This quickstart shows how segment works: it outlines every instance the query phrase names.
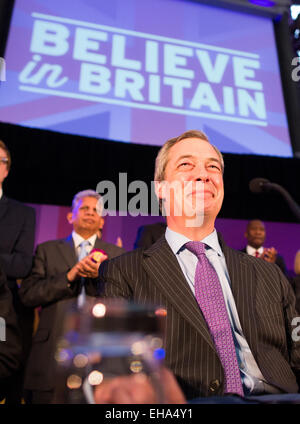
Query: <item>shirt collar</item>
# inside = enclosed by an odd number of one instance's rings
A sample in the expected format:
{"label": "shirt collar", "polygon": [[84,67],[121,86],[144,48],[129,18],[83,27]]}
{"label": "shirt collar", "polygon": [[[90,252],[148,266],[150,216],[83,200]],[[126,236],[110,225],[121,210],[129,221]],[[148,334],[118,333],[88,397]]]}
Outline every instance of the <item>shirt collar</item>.
{"label": "shirt collar", "polygon": [[[174,231],[167,227],[165,235],[167,241],[171,249],[175,255],[179,253],[187,242],[191,241],[190,239],[183,235]],[[212,233],[207,236],[204,239],[200,240],[216,252],[220,256],[224,256],[220,246],[218,238],[216,229],[214,229]]]}
{"label": "shirt collar", "polygon": [[[74,231],[72,233],[72,237],[74,242],[75,248],[78,248],[82,241],[86,240]],[[90,238],[86,239],[90,242],[91,246],[94,246],[95,242],[96,242],[97,234],[95,234],[90,237]]]}
{"label": "shirt collar", "polygon": [[3,190],[1,186],[0,188],[0,199],[1,199],[3,195]]}

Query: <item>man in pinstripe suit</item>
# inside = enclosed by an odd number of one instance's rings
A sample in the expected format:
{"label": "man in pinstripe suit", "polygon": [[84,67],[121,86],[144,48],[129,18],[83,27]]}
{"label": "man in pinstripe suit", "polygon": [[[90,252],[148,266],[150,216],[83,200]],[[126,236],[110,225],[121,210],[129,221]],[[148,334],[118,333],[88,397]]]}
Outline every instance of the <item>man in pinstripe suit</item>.
{"label": "man in pinstripe suit", "polygon": [[[299,389],[297,382],[300,372],[300,342],[294,337],[292,320],[296,317],[295,298],[290,285],[278,267],[227,247],[214,227],[216,218],[220,210],[224,196],[223,179],[223,157],[202,132],[190,131],[167,141],[158,154],[155,173],[156,193],[166,212],[167,225],[166,234],[147,250],[138,249],[104,263],[100,270],[100,296],[123,297],[137,302],[164,305],[167,310],[166,332],[165,336],[166,364],[174,373],[187,399],[223,395],[225,374],[207,324],[195,298],[194,290],[197,259],[185,246],[188,241],[202,241],[205,245],[205,254],[218,276],[223,292],[231,327],[244,395],[253,395],[271,393],[296,393]],[[175,188],[167,193],[166,188],[176,182]],[[176,213],[179,206],[183,206],[180,214]],[[186,191],[186,182],[192,183]]]}

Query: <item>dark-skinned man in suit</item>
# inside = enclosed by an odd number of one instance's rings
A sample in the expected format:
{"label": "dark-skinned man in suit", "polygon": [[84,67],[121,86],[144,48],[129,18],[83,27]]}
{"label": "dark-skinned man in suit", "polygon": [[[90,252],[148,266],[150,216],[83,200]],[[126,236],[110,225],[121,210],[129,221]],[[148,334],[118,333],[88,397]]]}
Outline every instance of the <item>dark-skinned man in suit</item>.
{"label": "dark-skinned man in suit", "polygon": [[284,260],[282,256],[278,254],[277,250],[273,247],[264,247],[266,236],[266,231],[265,224],[260,220],[255,219],[248,222],[244,236],[247,240],[247,245],[242,251],[251,255],[262,259],[268,262],[273,263],[279,266],[283,273],[287,276],[287,269]]}

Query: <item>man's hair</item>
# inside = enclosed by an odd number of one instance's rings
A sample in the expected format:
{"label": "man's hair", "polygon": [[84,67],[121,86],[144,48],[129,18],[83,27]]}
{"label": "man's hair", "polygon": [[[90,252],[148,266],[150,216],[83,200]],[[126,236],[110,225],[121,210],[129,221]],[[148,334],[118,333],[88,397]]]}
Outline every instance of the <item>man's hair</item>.
{"label": "man's hair", "polygon": [[11,165],[11,156],[9,151],[7,147],[3,141],[1,139],[0,141],[0,148],[4,150],[6,154],[8,160],[7,165],[7,169],[9,172]]}
{"label": "man's hair", "polygon": [[168,155],[170,150],[174,145],[183,140],[189,138],[199,138],[199,139],[209,143],[214,149],[218,155],[221,163],[222,171],[223,173],[224,169],[224,162],[223,157],[221,153],[218,148],[211,144],[206,134],[201,131],[197,130],[190,130],[185,132],[177,137],[169,139],[165,143],[159,151],[155,162],[155,166],[154,181],[163,181],[165,176],[165,171],[168,161]]}
{"label": "man's hair", "polygon": [[72,203],[72,211],[74,210],[81,199],[87,197],[93,197],[97,199],[98,201],[101,197],[100,194],[95,191],[91,189],[87,189],[79,192],[74,196]]}
{"label": "man's hair", "polygon": [[253,223],[253,222],[257,222],[261,224],[262,224],[262,225],[264,228],[265,230],[265,225],[263,221],[259,219],[251,219],[247,224],[246,228],[246,232],[248,232],[249,229]]}

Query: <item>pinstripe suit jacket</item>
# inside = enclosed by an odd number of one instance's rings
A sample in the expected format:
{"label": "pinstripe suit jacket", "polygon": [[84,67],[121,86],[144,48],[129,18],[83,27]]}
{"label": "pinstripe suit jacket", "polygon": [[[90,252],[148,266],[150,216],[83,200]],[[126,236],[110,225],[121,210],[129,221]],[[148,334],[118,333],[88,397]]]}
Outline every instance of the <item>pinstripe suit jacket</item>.
{"label": "pinstripe suit jacket", "polygon": [[[164,236],[147,250],[138,249],[106,262],[100,269],[99,295],[107,297],[123,297],[139,303],[164,305],[167,309],[166,330],[165,335],[166,365],[174,372],[188,400],[200,396],[223,395],[224,372],[203,316],[176,259]],[[276,266],[230,248],[220,238],[220,244],[224,253],[230,277],[232,290],[244,335],[266,381],[285,392],[299,392],[296,377],[300,371],[300,342],[293,342],[291,336],[293,328],[291,324],[293,317],[297,315],[294,307],[295,299],[291,286]]]}

